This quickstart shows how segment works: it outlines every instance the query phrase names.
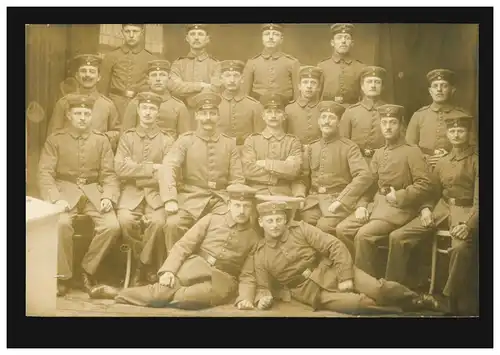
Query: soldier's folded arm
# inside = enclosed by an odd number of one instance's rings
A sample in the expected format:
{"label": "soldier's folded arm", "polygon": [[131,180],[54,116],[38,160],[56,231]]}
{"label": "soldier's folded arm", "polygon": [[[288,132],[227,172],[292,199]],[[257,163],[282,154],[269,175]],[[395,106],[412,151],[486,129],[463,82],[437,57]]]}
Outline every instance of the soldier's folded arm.
{"label": "soldier's folded arm", "polygon": [[267,183],[271,181],[277,182],[277,177],[272,175],[266,170],[262,167],[256,165],[257,158],[256,153],[253,146],[254,142],[252,135],[247,137],[241,151],[241,160],[244,174],[245,178],[255,182]]}
{"label": "soldier's folded arm", "polygon": [[129,138],[126,132],[120,139],[114,161],[114,167],[117,175],[120,179],[127,178],[133,179],[138,178],[152,178],[154,170],[152,162],[148,162],[138,163],[133,160],[132,144],[129,140]]}
{"label": "soldier's folded arm", "polygon": [[220,65],[221,64],[217,63],[210,76],[210,84],[214,87],[216,92],[220,92],[222,87],[222,83],[220,79],[221,72],[220,71]]}
{"label": "soldier's folded arm", "polygon": [[45,200],[54,203],[61,199],[61,194],[55,182],[56,174],[56,168],[58,160],[58,156],[57,143],[52,136],[49,136],[45,143],[41,153],[38,169],[38,181],[41,197]]}
{"label": "soldier's folded arm", "polygon": [[306,147],[302,156],[302,161],[301,170],[299,175],[297,179],[292,182],[291,187],[292,191],[292,195],[296,197],[306,197],[311,185],[310,172],[310,161],[309,157],[310,153],[310,148]]}
{"label": "soldier's folded arm", "polygon": [[256,248],[256,244],[249,253],[246,258],[239,276],[238,296],[234,304],[236,307],[239,302],[246,300],[253,303],[256,293],[256,285],[254,265],[254,255]]}
{"label": "soldier's folded arm", "polygon": [[102,142],[103,146],[102,147],[101,161],[99,175],[99,180],[103,190],[101,197],[101,199],[109,199],[116,207],[120,194],[120,184],[114,169],[114,159],[113,154],[110,143],[108,139],[104,139]]}
{"label": "soldier's folded arm", "polygon": [[180,175],[180,170],[185,158],[187,149],[191,141],[191,136],[180,136],[172,145],[170,149],[164,158],[162,163],[163,167],[158,171],[159,189],[161,199],[164,204],[170,201],[177,201],[177,180]]}
{"label": "soldier's folded arm", "polygon": [[203,87],[202,82],[190,82],[182,80],[182,66],[181,61],[177,60],[172,63],[169,82],[168,83],[168,87],[171,92],[176,96],[183,98],[187,97],[198,92],[202,91]]}
{"label": "soldier's folded arm", "polygon": [[302,157],[302,147],[300,142],[298,139],[294,139],[292,143],[291,151],[287,159],[283,160],[278,160],[266,159],[265,169],[280,178],[293,180],[297,178],[300,173],[302,165],[303,158]]}

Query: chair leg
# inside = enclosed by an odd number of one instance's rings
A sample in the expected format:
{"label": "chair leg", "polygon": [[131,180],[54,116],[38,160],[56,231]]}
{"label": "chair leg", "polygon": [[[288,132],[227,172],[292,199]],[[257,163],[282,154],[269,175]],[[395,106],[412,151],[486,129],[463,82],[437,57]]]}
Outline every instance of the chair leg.
{"label": "chair leg", "polygon": [[437,249],[437,245],[438,239],[437,234],[433,236],[432,248],[432,252],[431,271],[431,278],[430,283],[429,294],[433,295],[435,284],[436,278],[436,274],[437,254],[438,254]]}
{"label": "chair leg", "polygon": [[126,253],[127,262],[126,263],[126,270],[124,284],[124,288],[128,288],[130,283],[131,274],[132,260],[132,250],[129,245],[125,244],[123,244],[120,248],[122,252]]}

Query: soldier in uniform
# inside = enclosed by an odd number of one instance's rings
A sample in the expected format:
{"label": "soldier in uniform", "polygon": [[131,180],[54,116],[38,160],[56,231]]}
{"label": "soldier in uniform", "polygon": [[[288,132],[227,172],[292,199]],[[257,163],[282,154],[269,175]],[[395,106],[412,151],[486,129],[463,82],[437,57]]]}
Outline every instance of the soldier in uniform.
{"label": "soldier in uniform", "polygon": [[[190,130],[190,116],[186,106],[182,101],[172,96],[167,89],[167,85],[169,78],[170,63],[166,60],[155,60],[149,62],[147,74],[148,78],[149,90],[162,97],[162,101],[159,112],[157,117],[158,125],[161,130],[166,130],[176,140],[179,134],[186,132]],[[135,128],[139,122],[137,112],[139,99],[135,98],[130,101],[124,114],[122,125],[122,132],[131,128]]]}
{"label": "soldier in uniform", "polygon": [[449,267],[449,276],[443,293],[448,297],[450,313],[456,315],[477,315],[477,231],[479,203],[478,162],[478,155],[474,146],[470,145],[469,136],[473,129],[473,117],[465,115],[446,118],[447,136],[452,146],[450,152],[438,161],[433,172],[435,177],[437,190],[435,195],[439,200],[437,204],[431,199],[428,204],[424,204],[421,217],[414,219],[406,225],[390,234],[390,249],[386,274],[386,279],[401,282],[406,281],[409,254],[414,246],[426,237],[431,237],[437,228],[449,229],[452,238],[449,253],[450,260]]}
{"label": "soldier in uniform", "polygon": [[216,127],[219,117],[218,108],[221,98],[215,93],[207,92],[199,94],[193,98],[196,109],[195,117],[198,122],[198,130],[182,134],[174,144],[163,161],[164,167],[160,174],[160,194],[167,213],[167,221],[164,229],[167,251],[170,252],[171,248],[196,221],[208,213],[225,211],[227,207],[227,198],[226,187],[232,183],[245,183],[239,154],[236,148],[235,139],[217,131]]}
{"label": "soldier in uniform", "polygon": [[339,23],[330,27],[332,38],[330,43],[333,49],[333,53],[331,57],[324,60],[317,65],[323,70],[324,78],[323,100],[330,100],[335,101],[346,106],[351,105],[359,101],[360,97],[360,93],[359,78],[361,71],[365,65],[357,59],[352,58],[350,52],[354,44],[353,36],[354,25]]}
{"label": "soldier in uniform", "polygon": [[[327,233],[335,235],[337,224],[346,218],[357,209],[360,202],[361,211],[355,215],[361,219],[364,215],[361,199],[374,181],[368,165],[363,157],[357,145],[350,140],[339,135],[339,126],[340,118],[345,110],[343,106],[333,101],[323,101],[318,105],[320,113],[318,119],[318,125],[322,133],[322,138],[311,143],[306,150],[304,157],[302,181],[305,196],[305,191],[309,190],[301,216],[303,221],[315,226]],[[352,251],[353,247],[351,240],[342,240]]]}
{"label": "soldier in uniform", "polygon": [[386,143],[380,128],[380,115],[377,109],[386,103],[381,100],[381,94],[386,74],[386,69],[374,66],[368,66],[363,69],[360,74],[361,90],[363,94],[363,99],[357,103],[347,108],[341,120],[340,127],[340,131],[341,135],[355,142],[360,148],[363,155],[369,164],[376,149],[380,148]]}
{"label": "soldier in uniform", "polygon": [[298,88],[299,94],[299,98],[286,106],[285,111],[287,116],[286,127],[287,132],[298,137],[303,145],[308,145],[313,141],[321,137],[321,132],[318,126],[317,119],[319,115],[318,103],[320,102],[322,79],[322,69],[312,66],[304,66],[300,68],[299,77],[299,84]]}
{"label": "soldier in uniform", "polygon": [[298,91],[299,80],[298,75],[300,67],[299,61],[291,55],[282,52],[281,47],[283,40],[283,26],[275,24],[266,24],[262,26],[262,40],[264,48],[262,52],[247,61],[243,74],[243,91],[247,94],[259,100],[262,95],[272,93],[277,93],[282,95],[287,103],[298,97]]}
{"label": "soldier in uniform", "polygon": [[[406,139],[409,144],[419,145],[426,158],[430,166],[435,166],[436,162],[450,151],[452,147],[446,136],[446,130],[445,119],[449,118],[460,117],[467,113],[464,109],[457,106],[452,103],[452,98],[456,90],[455,83],[455,73],[447,69],[437,69],[430,71],[427,75],[427,79],[429,83],[429,93],[433,100],[432,104],[423,107],[415,112],[409,122],[406,134]],[[474,125],[469,136],[470,142],[473,146],[476,141]]]}
{"label": "soldier in uniform", "polygon": [[[97,90],[97,85],[101,78],[100,70],[101,58],[92,54],[83,54],[75,56],[72,62],[75,73],[74,76],[79,85],[76,93],[84,95],[89,95],[95,98],[95,103],[93,108],[92,117],[91,128],[106,134],[110,140],[113,149],[114,151],[118,142],[119,132],[118,126],[119,118],[117,109],[112,101]],[[64,96],[56,102],[48,127],[47,136],[69,125],[66,114],[67,104],[67,96]]]}
{"label": "soldier in uniform", "polygon": [[344,244],[335,237],[302,221],[291,221],[287,223],[287,203],[270,201],[258,205],[259,225],[264,229],[264,239],[258,242],[254,257],[254,263],[257,292],[255,299],[258,309],[267,309],[272,306],[275,288],[270,285],[277,282],[280,286],[288,288],[292,298],[311,306],[314,310],[323,309],[345,313],[358,314],[385,312],[400,312],[404,310],[430,309],[435,311],[438,306],[434,300],[420,295],[397,283],[383,280],[378,280],[353,265],[351,256]]}
{"label": "soldier in uniform", "polygon": [[385,105],[378,108],[381,118],[380,126],[386,141],[386,145],[376,151],[371,162],[371,172],[376,175],[374,187],[378,190],[375,194],[371,213],[368,218],[368,209],[362,208],[365,217],[361,220],[353,214],[337,225],[336,234],[345,239],[354,240],[355,250],[355,265],[372,276],[376,274],[376,253],[381,242],[387,241],[389,233],[404,225],[418,215],[424,202],[432,192],[432,182],[428,167],[419,148],[418,147],[407,144],[402,136],[404,107],[396,105]]}
{"label": "soldier in uniform", "polygon": [[95,233],[88,250],[82,261],[84,289],[89,293],[95,282],[94,276],[101,262],[119,235],[120,227],[113,208],[119,197],[119,184],[113,168],[113,155],[109,140],[102,132],[91,130],[92,112],[96,97],[77,94],[67,96],[67,119],[71,122],[70,126],[55,132],[49,136],[42,151],[39,163],[39,185],[42,198],[63,208],[65,212],[61,214],[58,226],[58,295],[64,295],[69,289],[69,281],[73,275],[73,232],[72,221],[78,213],[90,216],[95,226]]}
{"label": "soldier in uniform", "polygon": [[254,132],[261,132],[265,127],[262,118],[262,113],[263,109],[261,104],[253,98],[244,94],[241,89],[242,72],[245,64],[241,61],[233,60],[227,60],[220,63],[221,76],[221,80],[224,90],[221,95],[222,99],[219,108],[220,117],[218,123],[218,127],[219,131],[235,138],[238,146],[242,146],[247,136]]}
{"label": "soldier in uniform", "polygon": [[[241,184],[228,185],[229,207],[226,212],[216,212],[208,214],[201,219],[176,243],[158,272],[159,282],[153,285],[124,289],[115,298],[115,302],[150,307],[174,307],[186,309],[212,307],[229,302],[238,294],[235,304],[240,309],[253,309],[253,298],[255,294],[255,281],[253,273],[253,255],[259,238],[250,221],[255,194],[255,190]],[[112,292],[105,295],[113,296]]]}
{"label": "soldier in uniform", "polygon": [[247,138],[241,152],[243,170],[247,183],[258,190],[258,194],[294,196],[300,187],[299,183],[295,181],[299,176],[302,163],[302,148],[299,139],[295,136],[285,133],[283,126],[285,121],[284,100],[280,95],[274,94],[261,96],[261,102],[264,107],[263,118],[267,127],[260,133],[254,133]]}
{"label": "soldier in uniform", "polygon": [[[144,92],[138,94],[134,100],[137,100],[137,113],[140,121],[138,126],[125,131],[121,138],[115,158],[115,170],[121,181],[122,187],[121,195],[118,204],[118,219],[122,229],[123,237],[133,245],[134,254],[138,262],[132,282],[136,285],[144,281],[147,272],[151,273],[154,268],[154,275],[165,259],[165,247],[163,231],[166,219],[164,205],[159,194],[158,171],[162,166],[162,162],[174,141],[166,129],[161,129],[156,121],[164,98],[152,92]],[[141,224],[141,218],[147,226],[141,238],[140,234]]]}
{"label": "soldier in uniform", "polygon": [[191,114],[191,130],[195,130],[197,126],[194,116],[195,106],[192,100],[193,96],[203,91],[220,92],[219,67],[218,60],[207,53],[206,48],[210,41],[210,37],[207,24],[189,24],[186,28],[186,41],[190,47],[190,51],[186,56],[176,59],[172,64],[170,76],[169,87],[171,93],[184,101]]}
{"label": "soldier in uniform", "polygon": [[126,107],[130,101],[142,87],[146,85],[146,72],[148,68],[148,62],[156,59],[154,55],[144,48],[144,24],[122,24],[122,33],[125,41],[123,45],[115,49],[104,56],[102,64],[102,77],[99,83],[99,91],[110,98],[118,109],[120,124],[122,121]]}

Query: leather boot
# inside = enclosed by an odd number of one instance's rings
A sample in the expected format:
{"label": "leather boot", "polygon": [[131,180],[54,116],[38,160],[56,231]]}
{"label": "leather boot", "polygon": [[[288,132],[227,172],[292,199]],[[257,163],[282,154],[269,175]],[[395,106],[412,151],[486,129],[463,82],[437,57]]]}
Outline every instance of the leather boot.
{"label": "leather boot", "polygon": [[92,275],[88,274],[87,272],[83,271],[82,274],[82,279],[83,289],[86,293],[90,294],[93,287],[94,287],[95,283],[95,282],[93,279]]}

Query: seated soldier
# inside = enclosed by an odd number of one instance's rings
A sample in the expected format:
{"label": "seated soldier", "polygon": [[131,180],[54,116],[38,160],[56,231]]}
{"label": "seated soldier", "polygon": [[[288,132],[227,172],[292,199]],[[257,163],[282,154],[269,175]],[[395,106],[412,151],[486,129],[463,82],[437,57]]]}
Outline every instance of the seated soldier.
{"label": "seated soldier", "polygon": [[[270,201],[258,204],[259,224],[264,229],[264,238],[258,244],[254,256],[254,263],[257,292],[255,300],[259,309],[267,309],[271,307],[274,298],[271,285],[276,281],[282,287],[288,287],[293,298],[312,307],[316,310],[322,309],[351,314],[388,313],[424,309],[437,310],[438,304],[434,300],[423,295],[419,295],[400,284],[383,280],[378,280],[353,265],[351,256],[344,244],[332,235],[323,232],[319,229],[304,222],[292,221],[287,224],[287,202]],[[388,309],[379,306],[394,306]]]}
{"label": "seated soldier", "polygon": [[39,162],[39,185],[42,198],[64,208],[65,212],[61,214],[58,226],[59,241],[58,246],[58,295],[65,295],[69,289],[69,281],[73,275],[73,220],[78,213],[91,216],[95,227],[95,233],[82,262],[84,290],[89,293],[96,282],[94,277],[99,266],[120,233],[120,227],[113,208],[119,197],[119,184],[113,168],[113,155],[109,139],[102,132],[91,130],[92,112],[95,101],[93,96],[74,94],[66,97],[68,107],[65,115],[70,122],[69,126],[50,135],[44,145]]}
{"label": "seated soldier", "polygon": [[[121,226],[124,239],[132,244],[133,251],[138,262],[132,281],[133,286],[144,281],[147,272],[146,267],[154,269],[154,275],[149,269],[149,282],[155,282],[154,276],[166,257],[163,229],[166,220],[164,206],[159,194],[158,177],[158,171],[162,166],[162,162],[173,143],[169,130],[158,127],[157,116],[161,109],[162,97],[150,92],[144,92],[137,95],[137,111],[140,121],[137,127],[126,130],[120,140],[115,159],[115,170],[121,181],[122,187],[121,195],[118,204],[118,219]],[[141,239],[140,232],[141,228],[141,220],[148,222]]]}
{"label": "seated soldier", "polygon": [[277,94],[262,95],[261,100],[264,107],[263,118],[267,126],[262,132],[251,134],[245,141],[241,154],[244,175],[248,184],[258,190],[258,194],[294,196],[295,190],[301,188],[300,184],[295,181],[299,175],[302,162],[302,148],[299,139],[292,135],[285,133],[283,125],[285,121],[285,116],[283,98]]}
{"label": "seated soldier", "polygon": [[401,282],[406,282],[406,278],[409,254],[417,243],[427,237],[431,237],[437,228],[449,229],[452,238],[449,253],[450,259],[448,280],[443,292],[448,299],[450,313],[454,315],[477,315],[477,294],[478,290],[477,279],[477,236],[479,186],[478,179],[478,154],[470,143],[473,121],[472,117],[465,115],[446,118],[447,136],[452,148],[450,152],[438,160],[433,172],[438,190],[436,194],[439,198],[437,205],[431,202],[423,208],[421,217],[414,219],[406,225],[390,234],[390,247],[386,273],[386,279]]}
{"label": "seated soldier", "polygon": [[374,187],[378,189],[374,197],[373,208],[368,218],[368,211],[365,209],[365,217],[362,221],[353,214],[337,225],[336,234],[344,239],[354,240],[355,252],[355,265],[367,273],[373,276],[377,274],[376,270],[378,247],[383,242],[387,241],[389,233],[406,224],[416,216],[422,208],[421,206],[432,192],[432,183],[428,167],[419,148],[406,144],[403,134],[403,107],[396,105],[383,105],[378,108],[381,115],[381,129],[387,144],[376,151],[371,162],[371,172],[376,175]]}
{"label": "seated soldier", "polygon": [[[302,220],[319,228],[326,233],[335,234],[337,224],[343,220],[356,210],[361,198],[374,181],[369,168],[358,147],[354,142],[339,135],[339,121],[345,109],[342,105],[332,101],[324,101],[319,104],[318,124],[323,138],[312,142],[306,149],[304,156],[302,183],[305,192],[310,185],[308,195],[301,213]],[[365,217],[363,205],[356,215],[360,220]],[[353,246],[350,240],[342,240],[352,253]]]}
{"label": "seated soldier", "polygon": [[159,282],[155,284],[125,289],[118,293],[115,289],[108,287],[100,295],[104,298],[115,298],[115,302],[150,307],[174,307],[188,309],[211,307],[226,303],[239,294],[235,304],[241,309],[253,307],[253,298],[255,294],[255,280],[253,274],[253,254],[259,238],[250,221],[255,195],[255,190],[243,184],[234,184],[227,187],[229,196],[228,211],[208,214],[198,221],[173,247],[163,265],[158,272]]}

